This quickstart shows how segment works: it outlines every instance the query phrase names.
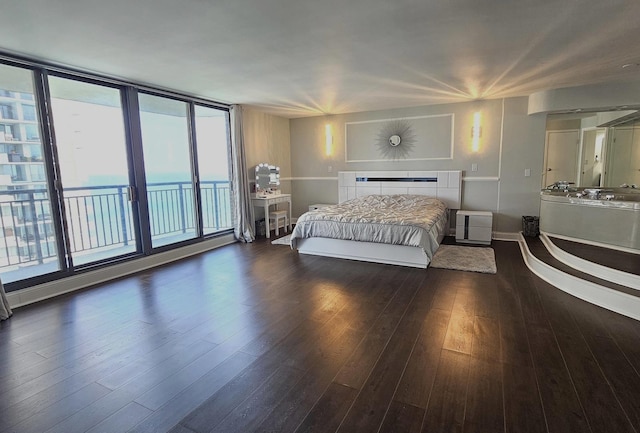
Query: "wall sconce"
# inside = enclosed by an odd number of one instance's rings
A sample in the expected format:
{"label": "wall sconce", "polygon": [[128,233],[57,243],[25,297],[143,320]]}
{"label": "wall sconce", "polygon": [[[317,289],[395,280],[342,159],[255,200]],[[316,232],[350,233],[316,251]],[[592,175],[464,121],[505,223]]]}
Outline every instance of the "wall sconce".
{"label": "wall sconce", "polygon": [[331,125],[326,123],[325,128],[325,155],[330,157],[333,153],[333,138],[332,134]]}
{"label": "wall sconce", "polygon": [[480,140],[482,132],[481,123],[481,112],[474,112],[473,125],[471,130],[472,144],[472,152],[478,152],[479,150]]}

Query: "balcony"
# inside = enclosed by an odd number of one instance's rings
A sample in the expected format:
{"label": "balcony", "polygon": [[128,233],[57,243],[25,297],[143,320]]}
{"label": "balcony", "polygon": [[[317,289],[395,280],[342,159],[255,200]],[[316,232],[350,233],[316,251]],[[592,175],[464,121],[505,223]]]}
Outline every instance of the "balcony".
{"label": "balcony", "polygon": [[[110,185],[108,186],[64,189],[64,200],[69,248],[75,265],[84,264],[122,255],[136,251],[134,216],[128,203],[128,185]],[[0,191],[0,271],[4,282],[10,282],[59,270],[55,227],[51,218],[51,206],[46,189],[25,189],[12,191]],[[188,182],[166,182],[147,184],[151,237],[160,240],[163,245],[193,238],[195,234],[193,201],[194,197],[192,184]],[[202,220],[205,235],[232,228],[230,181],[202,181],[201,186]]]}

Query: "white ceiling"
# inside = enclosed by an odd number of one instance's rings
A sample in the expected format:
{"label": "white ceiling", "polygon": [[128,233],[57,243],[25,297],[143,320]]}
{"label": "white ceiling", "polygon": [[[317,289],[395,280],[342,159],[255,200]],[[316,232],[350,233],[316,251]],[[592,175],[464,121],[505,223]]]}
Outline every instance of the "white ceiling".
{"label": "white ceiling", "polygon": [[213,99],[222,102],[249,104],[286,117],[339,113],[525,95],[542,90],[612,81],[640,79],[640,67],[621,65],[640,63],[640,0],[205,0],[1,0],[0,50]]}

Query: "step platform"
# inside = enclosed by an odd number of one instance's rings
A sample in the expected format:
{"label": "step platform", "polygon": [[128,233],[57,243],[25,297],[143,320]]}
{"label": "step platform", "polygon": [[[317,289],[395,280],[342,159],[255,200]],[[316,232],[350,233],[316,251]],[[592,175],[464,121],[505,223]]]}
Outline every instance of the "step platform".
{"label": "step platform", "polygon": [[564,291],[584,300],[640,321],[640,252],[623,251],[602,246],[583,243],[576,239],[559,238],[543,232],[537,237],[524,237],[521,233],[519,242],[525,263],[533,272],[546,281]]}

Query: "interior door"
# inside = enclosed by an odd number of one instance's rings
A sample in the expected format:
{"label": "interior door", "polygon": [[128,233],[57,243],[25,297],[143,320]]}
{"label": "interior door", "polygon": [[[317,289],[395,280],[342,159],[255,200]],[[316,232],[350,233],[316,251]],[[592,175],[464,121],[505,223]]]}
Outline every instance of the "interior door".
{"label": "interior door", "polygon": [[630,184],[634,184],[638,187],[640,187],[640,127],[635,126],[633,130],[634,131],[633,138],[633,142],[630,161]]}
{"label": "interior door", "polygon": [[581,163],[581,172],[578,181],[580,186],[588,186],[597,187],[601,185],[602,181],[602,154],[604,138],[606,133],[604,129],[593,129],[583,131],[582,140]]}
{"label": "interior door", "polygon": [[627,127],[619,127],[614,130],[608,158],[607,183],[612,186],[619,186],[623,184],[629,184],[633,183],[631,178],[633,173],[632,169],[634,137],[634,129]]}
{"label": "interior door", "polygon": [[550,185],[558,181],[577,182],[578,157],[580,130],[567,130],[565,131],[548,131],[547,134],[545,158],[545,164],[543,180],[543,187]]}

